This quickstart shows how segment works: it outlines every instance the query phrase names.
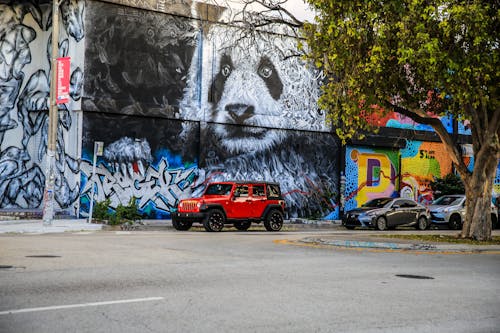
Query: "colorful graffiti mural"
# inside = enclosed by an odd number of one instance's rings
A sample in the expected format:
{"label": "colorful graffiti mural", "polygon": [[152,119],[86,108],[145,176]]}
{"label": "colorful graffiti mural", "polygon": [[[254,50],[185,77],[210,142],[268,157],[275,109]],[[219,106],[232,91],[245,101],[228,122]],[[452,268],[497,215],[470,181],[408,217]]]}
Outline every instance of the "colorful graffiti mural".
{"label": "colorful graffiti mural", "polygon": [[400,193],[402,197],[409,198],[427,204],[433,200],[433,193],[429,183],[434,180],[434,177],[443,177],[452,172],[452,163],[446,152],[442,143],[413,141],[408,140],[405,148],[401,150],[401,162],[402,166],[401,171],[401,186]]}
{"label": "colorful graffiti mural", "polygon": [[372,199],[385,196],[394,197],[398,195],[399,183],[400,161],[398,150],[347,146],[346,151],[345,171],[346,179],[345,202],[344,210],[349,210],[355,208]]}
{"label": "colorful graffiti mural", "polygon": [[[48,107],[51,39],[51,4],[32,1],[19,1],[0,5],[0,208],[27,209],[35,209],[41,205],[45,180],[45,162],[48,122]],[[85,33],[83,20],[84,10],[84,1],[66,0],[61,5],[61,28],[59,44],[60,56],[71,57],[70,102],[61,106],[59,111],[57,135],[56,185],[55,198],[59,209],[67,209],[75,213],[79,187],[77,145],[77,130],[74,125],[78,117],[72,110],[79,109],[79,102],[82,92],[83,75],[82,64],[82,57]]]}

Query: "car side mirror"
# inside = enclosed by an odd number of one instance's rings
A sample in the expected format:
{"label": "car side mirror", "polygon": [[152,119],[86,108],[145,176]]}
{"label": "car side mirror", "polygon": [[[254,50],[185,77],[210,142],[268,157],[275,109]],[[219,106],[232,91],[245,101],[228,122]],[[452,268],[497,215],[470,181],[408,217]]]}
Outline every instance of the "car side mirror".
{"label": "car side mirror", "polygon": [[391,207],[394,209],[402,207],[401,206],[396,204]]}

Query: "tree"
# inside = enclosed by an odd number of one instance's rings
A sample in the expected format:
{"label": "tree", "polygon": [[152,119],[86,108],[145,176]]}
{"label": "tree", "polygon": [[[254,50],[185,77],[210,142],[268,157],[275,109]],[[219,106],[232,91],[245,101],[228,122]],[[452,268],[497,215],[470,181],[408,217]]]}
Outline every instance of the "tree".
{"label": "tree", "polygon": [[[499,2],[446,0],[376,1],[361,1],[307,0],[317,12],[316,22],[303,24],[307,46],[307,55],[329,78],[323,87],[323,94],[320,100],[320,107],[328,112],[333,126],[343,141],[364,132],[377,130],[368,120],[373,114],[381,116],[394,111],[406,116],[419,123],[432,126],[442,141],[465,186],[467,214],[460,237],[486,240],[491,238],[491,221],[489,211],[491,202],[493,181],[500,156],[500,113],[498,100],[499,64]],[[457,119],[470,121],[474,159],[473,171],[468,170],[455,137],[448,133],[438,117],[450,114]]]}

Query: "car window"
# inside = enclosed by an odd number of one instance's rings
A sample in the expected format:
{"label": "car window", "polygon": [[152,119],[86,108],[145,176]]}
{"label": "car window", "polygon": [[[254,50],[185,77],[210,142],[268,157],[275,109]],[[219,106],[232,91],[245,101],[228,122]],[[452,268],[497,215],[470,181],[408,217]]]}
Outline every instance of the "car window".
{"label": "car window", "polygon": [[459,205],[463,198],[461,197],[442,196],[433,202],[434,205]]}
{"label": "car window", "polygon": [[267,184],[267,195],[269,199],[279,199],[281,198],[281,194],[279,185],[275,184]]}
{"label": "car window", "polygon": [[365,207],[382,208],[384,207],[392,201],[392,199],[390,198],[378,198],[369,201],[362,205],[361,207]]}
{"label": "car window", "polygon": [[205,192],[206,195],[229,195],[231,191],[232,185],[230,184],[210,184],[207,188]]}
{"label": "car window", "polygon": [[394,206],[407,207],[406,202],[403,200],[396,200],[393,205],[394,208]]}
{"label": "car window", "polygon": [[417,205],[417,203],[413,201],[409,200],[404,200],[404,207],[416,207]]}
{"label": "car window", "polygon": [[248,197],[249,193],[248,190],[248,186],[246,185],[241,185],[237,186],[234,192],[234,196],[237,197]]}
{"label": "car window", "polygon": [[265,196],[265,190],[264,185],[253,185],[253,196],[256,197],[261,197]]}

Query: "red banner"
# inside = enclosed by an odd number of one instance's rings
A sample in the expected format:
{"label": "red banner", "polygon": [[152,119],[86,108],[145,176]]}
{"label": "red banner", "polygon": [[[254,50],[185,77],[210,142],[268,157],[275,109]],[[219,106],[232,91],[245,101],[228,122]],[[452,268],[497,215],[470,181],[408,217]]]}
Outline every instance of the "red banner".
{"label": "red banner", "polygon": [[70,79],[70,57],[57,58],[57,81],[56,86],[57,96],[56,103],[59,104],[69,103]]}

